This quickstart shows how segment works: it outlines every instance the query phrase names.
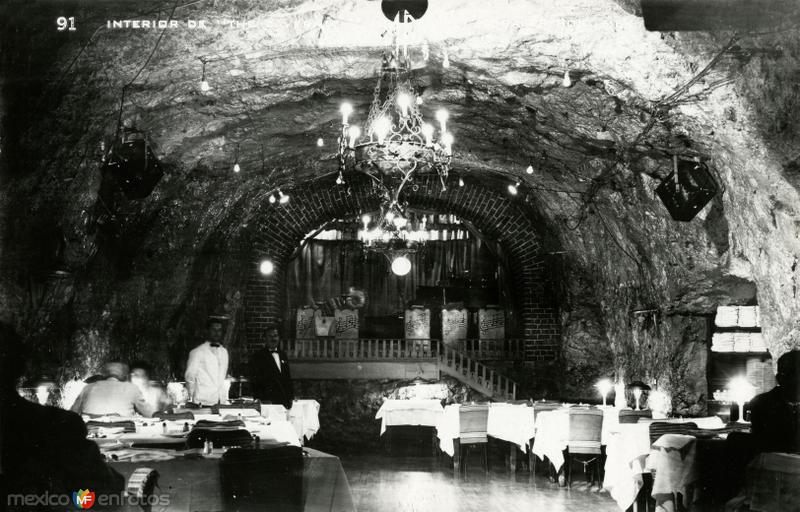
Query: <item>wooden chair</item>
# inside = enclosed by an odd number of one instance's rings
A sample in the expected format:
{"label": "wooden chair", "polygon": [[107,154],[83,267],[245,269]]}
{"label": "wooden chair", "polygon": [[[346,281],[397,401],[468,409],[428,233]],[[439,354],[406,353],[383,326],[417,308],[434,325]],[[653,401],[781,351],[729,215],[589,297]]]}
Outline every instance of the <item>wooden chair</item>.
{"label": "wooden chair", "polygon": [[[698,428],[694,422],[680,423],[674,423],[659,421],[654,421],[649,423],[649,434],[651,445],[657,441],[662,436],[666,434],[679,434],[690,435],[691,430],[697,430]],[[645,501],[645,510],[656,510],[656,501],[651,496],[652,491],[655,478],[655,469],[648,474],[643,475],[643,486],[640,493]]]}
{"label": "wooden chair", "polygon": [[694,422],[680,423],[673,423],[656,421],[649,424],[649,433],[651,445],[657,441],[663,434],[681,434],[690,435],[691,430],[697,430],[698,428]]}
{"label": "wooden chair", "polygon": [[619,424],[628,423],[636,423],[642,418],[652,418],[652,412],[650,409],[644,410],[621,409],[619,412]]}
{"label": "wooden chair", "polygon": [[601,480],[600,472],[601,468],[601,436],[603,420],[603,411],[595,408],[575,408],[569,410],[569,426],[565,474],[569,486],[572,481],[572,468],[573,462],[576,458],[585,465],[593,463],[598,484]]}
{"label": "wooden chair", "polygon": [[454,476],[458,476],[461,470],[459,466],[463,466],[463,471],[466,475],[466,465],[465,448],[467,454],[471,447],[480,446],[482,449],[484,471],[488,474],[488,441],[487,428],[489,408],[488,404],[481,405],[462,405],[459,409],[459,414],[460,428],[457,449],[459,457],[458,460],[454,459]]}

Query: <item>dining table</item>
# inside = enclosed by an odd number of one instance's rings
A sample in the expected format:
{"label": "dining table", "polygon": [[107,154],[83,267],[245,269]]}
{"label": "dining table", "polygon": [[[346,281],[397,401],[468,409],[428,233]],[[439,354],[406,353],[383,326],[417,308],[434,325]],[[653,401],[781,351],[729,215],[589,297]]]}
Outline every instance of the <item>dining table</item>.
{"label": "dining table", "polygon": [[[589,407],[581,404],[564,404],[561,408],[542,411],[536,415],[535,430],[535,435],[532,452],[542,460],[546,457],[554,467],[557,473],[564,465],[564,457],[563,452],[567,447],[569,432],[569,412],[572,407]],[[612,428],[618,424],[618,409],[612,406],[598,406],[603,412],[603,422],[601,432],[601,444],[607,444]]]}
{"label": "dining table", "polygon": [[[509,443],[508,467],[513,474],[516,470],[517,449],[529,454],[531,440],[535,432],[533,407],[527,404],[515,404],[500,402],[488,403],[487,435],[494,438]],[[454,458],[454,465],[458,466],[459,455],[456,449],[456,443],[460,434],[460,417],[459,413],[461,404],[449,404],[444,409],[436,425],[436,430],[439,441],[439,447],[441,451]]]}
{"label": "dining table", "polygon": [[[223,409],[224,414],[196,414],[194,419],[164,420],[140,417],[123,418],[118,416],[93,418],[89,421],[89,438],[103,450],[113,447],[152,447],[179,448],[185,445],[190,430],[200,421],[220,422],[240,420],[245,424],[241,428],[265,442],[284,445],[301,446],[295,427],[286,419],[269,419],[257,414],[253,415],[249,412],[242,413]],[[121,423],[133,424],[134,431],[120,425]]]}
{"label": "dining table", "polygon": [[[159,475],[158,489],[162,497],[151,510],[187,511],[220,511],[225,510],[219,463],[227,448],[214,448],[207,452],[198,448],[186,448],[188,432],[200,421],[220,422],[241,421],[245,426],[226,425],[218,428],[243,429],[256,437],[250,448],[265,450],[292,445],[303,450],[302,507],[303,512],[344,512],[355,511],[347,479],[338,457],[306,447],[302,448],[296,425],[291,422],[283,406],[277,406],[283,408],[283,414],[273,407],[262,408],[261,413],[251,408],[225,408],[215,415],[207,411],[195,413],[193,419],[166,420],[140,417],[125,418],[117,416],[86,418],[89,432],[88,438],[96,443],[110,465],[128,480],[137,468],[155,469]],[[139,507],[126,502],[118,510],[138,511]]]}
{"label": "dining table", "polygon": [[[125,477],[127,483],[136,469],[145,468],[158,471],[158,484],[148,502],[152,504],[152,512],[168,511],[173,512],[219,512],[227,509],[221,481],[220,462],[224,451],[215,449],[209,454],[198,454],[196,450],[190,450],[186,453],[176,452],[166,453],[167,459],[158,458],[158,452],[152,450],[150,454],[144,453],[136,460],[111,461],[110,466]],[[355,512],[355,506],[347,478],[338,457],[306,447],[303,451],[302,494],[301,511],[306,512]],[[117,510],[128,512],[140,512],[139,504],[123,501]]]}
{"label": "dining table", "polygon": [[644,474],[655,472],[654,489],[653,493],[664,496],[685,490],[688,483],[695,481],[697,476],[696,455],[697,444],[694,436],[673,437],[678,434],[666,434],[651,444],[649,427],[652,422],[681,423],[692,422],[696,424],[699,430],[712,435],[726,435],[725,422],[717,416],[698,418],[673,418],[641,421],[629,424],[619,422],[610,426],[604,439],[606,458],[603,486],[610,494],[621,510],[626,510],[633,505],[644,484]]}
{"label": "dining table", "polygon": [[385,399],[381,406],[376,413],[375,418],[381,420],[380,435],[388,434],[386,444],[389,452],[392,453],[392,435],[390,427],[411,426],[418,426],[435,428],[439,421],[444,411],[440,400],[436,399]]}

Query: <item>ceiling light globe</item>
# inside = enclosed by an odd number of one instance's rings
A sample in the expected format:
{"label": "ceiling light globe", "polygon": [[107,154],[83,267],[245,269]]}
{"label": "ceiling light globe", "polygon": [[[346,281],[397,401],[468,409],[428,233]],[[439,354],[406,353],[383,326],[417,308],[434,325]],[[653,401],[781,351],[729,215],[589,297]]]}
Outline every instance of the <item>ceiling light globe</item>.
{"label": "ceiling light globe", "polygon": [[259,270],[261,274],[266,276],[271,275],[274,271],[274,265],[272,261],[266,259],[261,261],[259,266]]}
{"label": "ceiling light globe", "polygon": [[532,165],[530,165],[526,168],[525,172],[530,175],[534,173],[534,169]]}
{"label": "ceiling light globe", "polygon": [[210,91],[211,88],[209,82],[206,80],[202,80],[200,83],[200,89],[202,92],[206,92]]}
{"label": "ceiling light globe", "polygon": [[394,274],[398,276],[404,276],[408,274],[411,269],[411,261],[405,256],[400,256],[395,258],[392,262],[391,269]]}
{"label": "ceiling light globe", "polygon": [[516,185],[514,184],[509,184],[508,187],[508,192],[512,195],[517,195],[518,191],[518,189]]}

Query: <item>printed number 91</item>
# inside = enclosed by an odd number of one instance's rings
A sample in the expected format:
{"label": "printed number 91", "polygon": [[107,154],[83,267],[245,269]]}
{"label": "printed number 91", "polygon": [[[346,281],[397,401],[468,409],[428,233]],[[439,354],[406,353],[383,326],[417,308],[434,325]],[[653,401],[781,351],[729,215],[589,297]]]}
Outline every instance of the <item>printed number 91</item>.
{"label": "printed number 91", "polygon": [[71,31],[76,31],[75,22],[75,17],[69,17],[69,18],[61,16],[57,18],[56,22],[58,31],[62,31],[66,30]]}

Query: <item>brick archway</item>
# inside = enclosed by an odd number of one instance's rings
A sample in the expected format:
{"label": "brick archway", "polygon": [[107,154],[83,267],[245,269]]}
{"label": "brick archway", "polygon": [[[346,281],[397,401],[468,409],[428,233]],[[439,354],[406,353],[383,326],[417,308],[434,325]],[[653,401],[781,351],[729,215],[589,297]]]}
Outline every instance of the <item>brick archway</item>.
{"label": "brick archway", "polygon": [[[448,183],[447,191],[442,192],[440,182],[434,176],[416,179],[417,191],[408,187],[402,197],[412,208],[429,209],[456,215],[470,222],[485,236],[500,243],[508,259],[508,272],[514,276],[512,291],[518,304],[523,337],[527,340],[527,358],[531,360],[549,360],[555,358],[559,343],[559,326],[556,305],[544,295],[544,266],[539,239],[530,211],[506,195],[486,186],[459,187],[456,182]],[[260,342],[265,326],[282,318],[286,265],[303,238],[333,219],[350,216],[355,217],[359,212],[377,210],[380,204],[372,192],[370,180],[360,175],[347,177],[347,186],[336,186],[332,179],[299,186],[290,192],[291,202],[285,205],[270,205],[262,209],[260,214],[249,222],[257,223],[251,261],[251,273],[245,295],[247,345]],[[258,263],[268,257],[276,266],[272,276],[263,276],[258,271]]]}

